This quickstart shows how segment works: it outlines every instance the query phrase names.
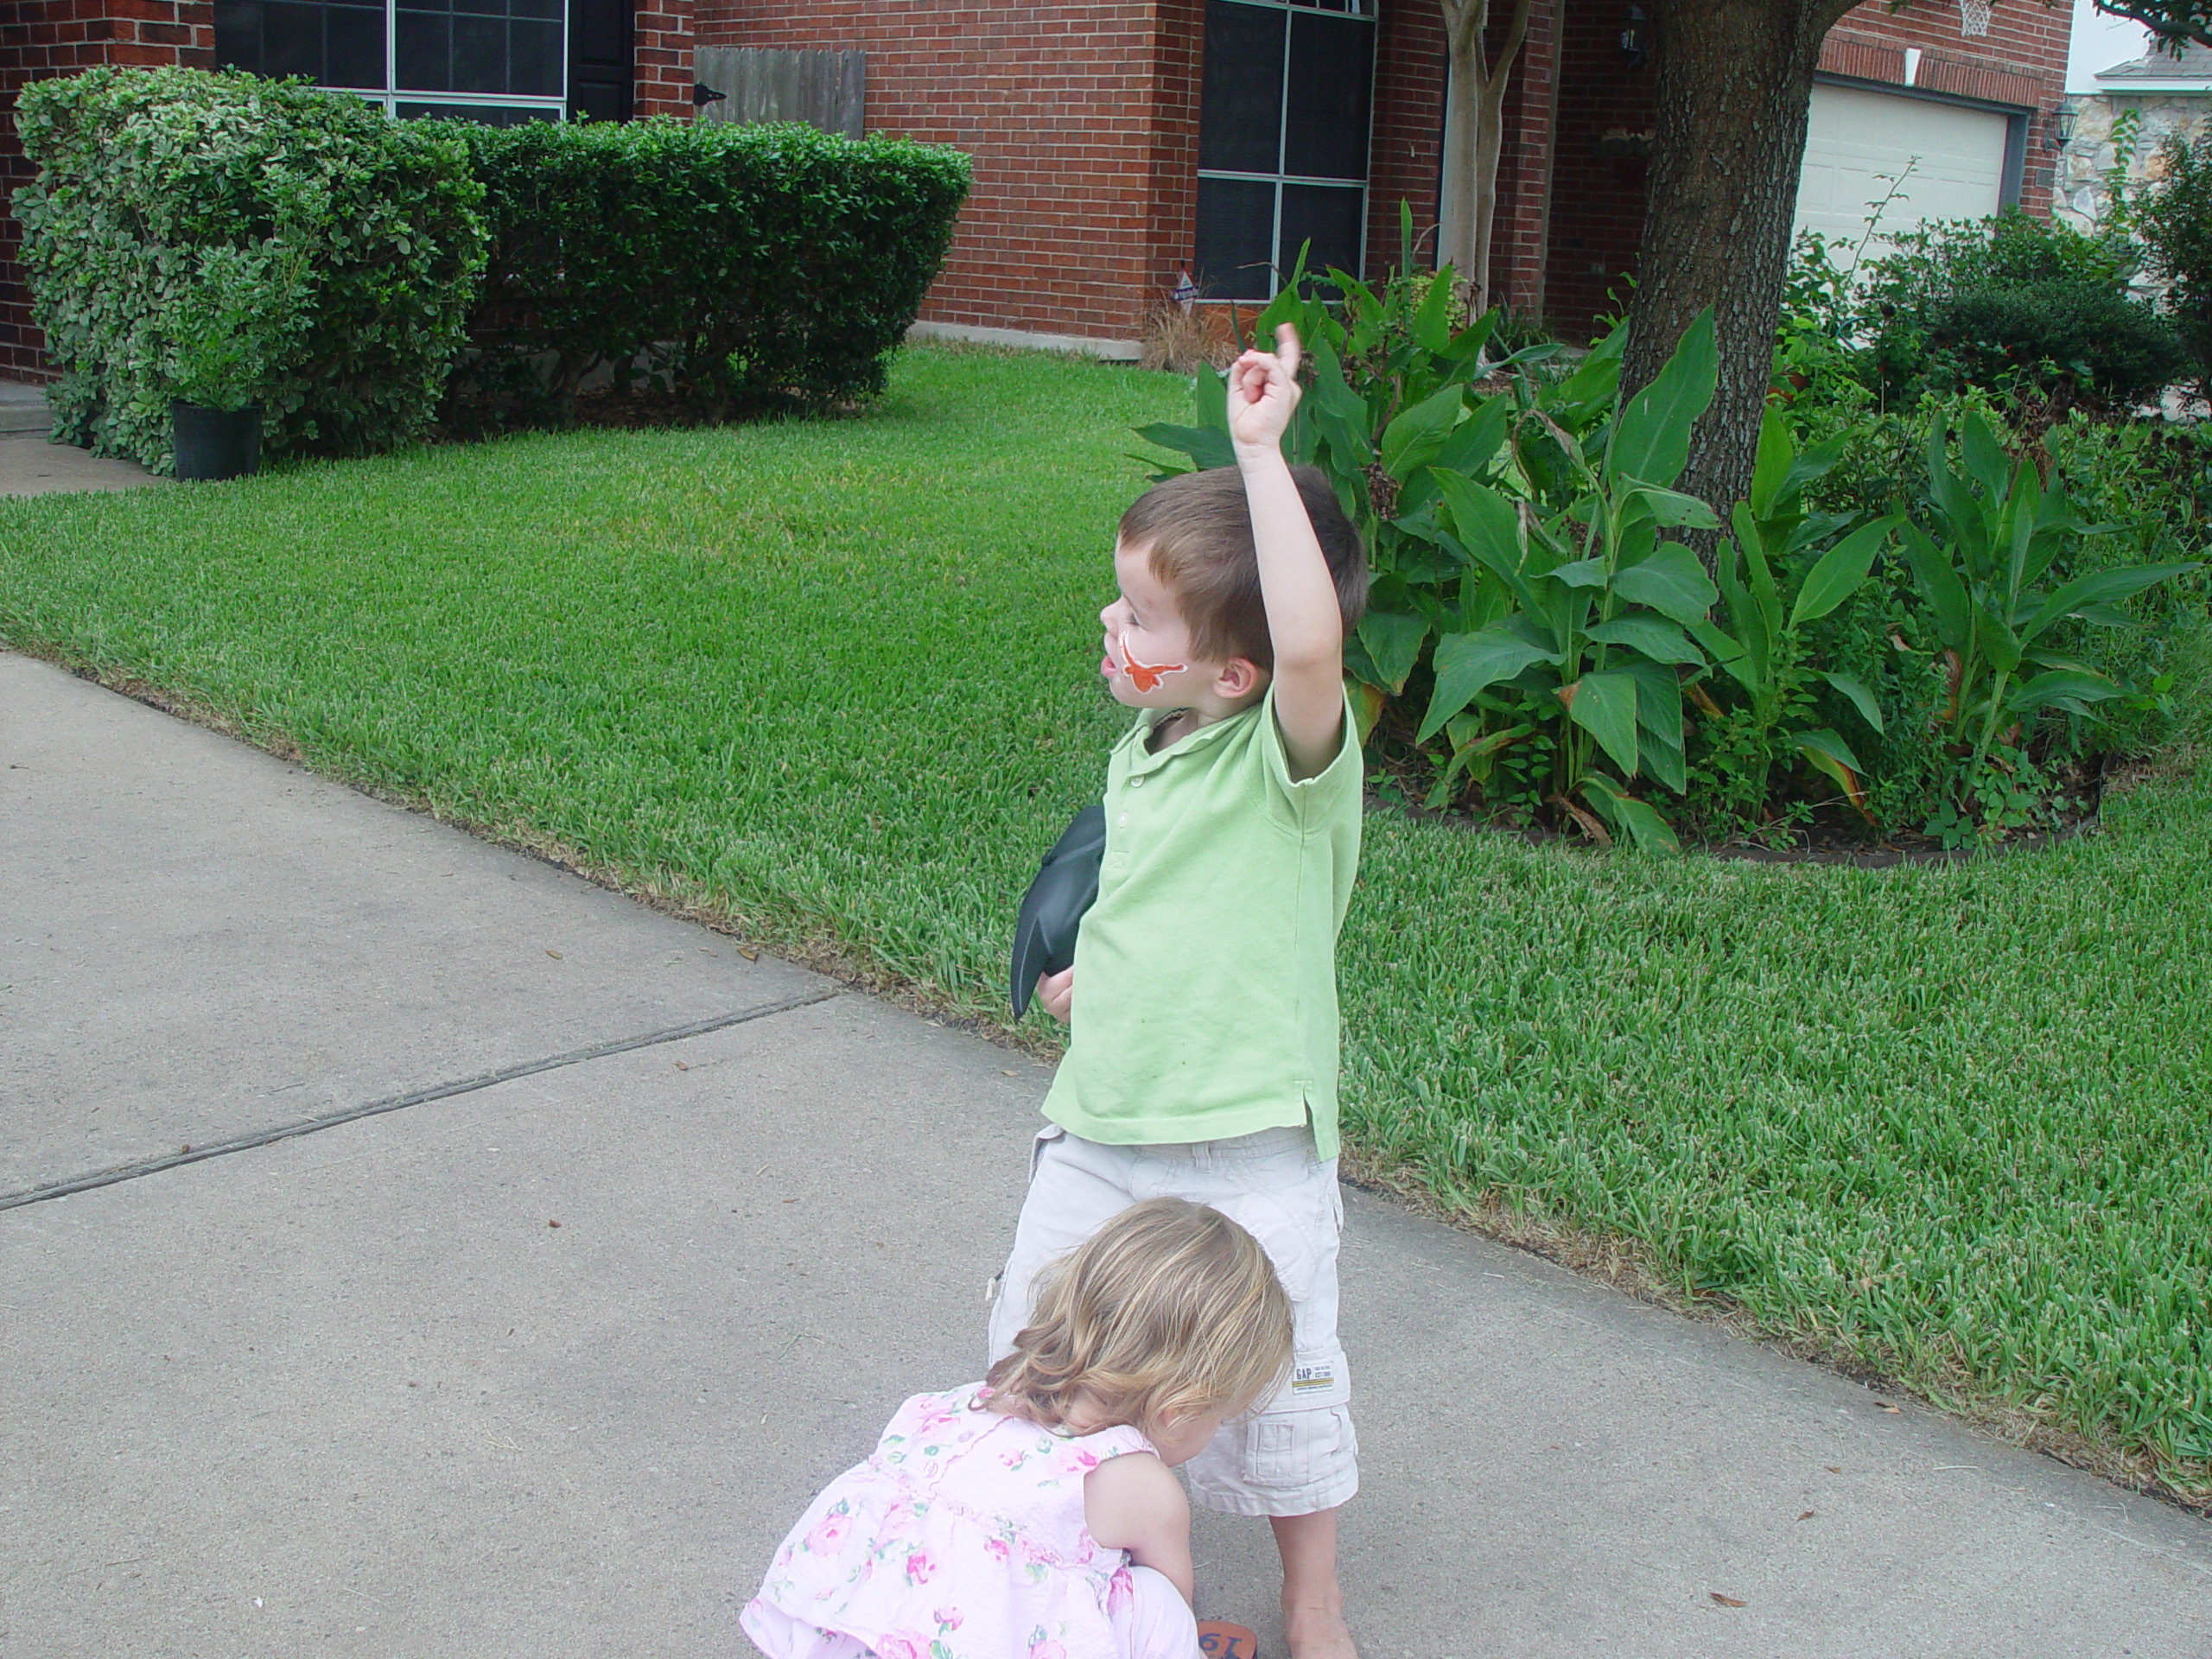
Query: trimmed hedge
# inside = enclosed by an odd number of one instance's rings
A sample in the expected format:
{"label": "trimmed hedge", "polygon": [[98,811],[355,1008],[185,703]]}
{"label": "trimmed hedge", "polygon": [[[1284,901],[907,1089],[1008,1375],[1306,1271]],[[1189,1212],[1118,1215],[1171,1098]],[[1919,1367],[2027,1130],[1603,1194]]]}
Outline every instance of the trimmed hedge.
{"label": "trimmed hedge", "polygon": [[627,124],[526,124],[501,129],[466,123],[422,123],[467,148],[483,186],[491,247],[482,298],[469,323],[469,355],[455,376],[448,417],[460,422],[557,418],[569,411],[580,382],[604,366],[627,378],[639,365],[706,416],[782,398],[817,404],[874,394],[941,264],[970,180],[968,158],[950,149],[877,136],[856,141],[795,125],[695,124],[660,119]]}
{"label": "trimmed hedge", "polygon": [[38,176],[15,194],[38,321],[62,378],[54,394],[57,437],[169,469],[168,404],[194,384],[179,357],[194,335],[205,335],[208,295],[237,289],[242,271],[284,284],[283,302],[241,313],[273,330],[276,344],[261,390],[268,451],[359,454],[415,438],[429,427],[463,329],[483,257],[482,188],[469,173],[467,151],[450,136],[392,121],[358,99],[234,72],[98,69],[29,84],[19,94],[17,127]]}

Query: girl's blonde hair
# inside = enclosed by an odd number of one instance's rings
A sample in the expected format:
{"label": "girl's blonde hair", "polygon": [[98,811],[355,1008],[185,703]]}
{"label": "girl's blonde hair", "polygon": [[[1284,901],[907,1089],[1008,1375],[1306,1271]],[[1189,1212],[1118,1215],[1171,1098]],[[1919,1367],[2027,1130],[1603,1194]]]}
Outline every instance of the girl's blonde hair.
{"label": "girl's blonde hair", "polygon": [[1133,1205],[1037,1277],[1030,1321],[988,1375],[992,1409],[1060,1429],[1082,1406],[1103,1412],[1106,1424],[1131,1424],[1153,1437],[1180,1418],[1249,1407],[1280,1387],[1292,1363],[1293,1335],[1291,1305],[1262,1248],[1247,1230],[1215,1209],[1164,1197]]}

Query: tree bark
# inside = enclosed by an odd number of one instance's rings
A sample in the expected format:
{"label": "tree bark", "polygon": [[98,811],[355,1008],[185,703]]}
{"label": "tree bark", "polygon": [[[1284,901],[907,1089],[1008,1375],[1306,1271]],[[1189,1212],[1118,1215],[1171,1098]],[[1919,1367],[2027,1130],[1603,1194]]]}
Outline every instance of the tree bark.
{"label": "tree bark", "polygon": [[1451,264],[1469,294],[1471,315],[1488,309],[1491,262],[1505,99],[1530,18],[1533,0],[1516,0],[1494,64],[1485,60],[1484,43],[1490,19],[1490,0],[1440,0],[1446,27],[1449,65],[1444,170],[1451,214],[1440,262]]}
{"label": "tree bark", "polygon": [[1707,502],[1723,517],[1748,492],[1772,357],[1808,128],[1812,79],[1822,39],[1852,0],[1655,0],[1657,111],[1643,235],[1624,366],[1624,388],[1631,392],[1653,378],[1698,312],[1714,308],[1719,385],[1712,407],[1693,429],[1688,467],[1677,487]]}

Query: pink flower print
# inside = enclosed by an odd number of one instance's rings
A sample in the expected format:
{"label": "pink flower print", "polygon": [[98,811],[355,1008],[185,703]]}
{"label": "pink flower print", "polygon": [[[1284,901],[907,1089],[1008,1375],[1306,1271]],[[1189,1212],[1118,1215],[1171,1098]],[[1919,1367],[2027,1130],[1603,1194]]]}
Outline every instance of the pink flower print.
{"label": "pink flower print", "polygon": [[1025,1452],[1006,1452],[1001,1454],[1000,1459],[1004,1466],[1011,1470],[1019,1469],[1026,1463],[1028,1454]]}
{"label": "pink flower print", "polygon": [[909,1583],[925,1584],[935,1573],[938,1565],[926,1551],[916,1551],[908,1555],[906,1561],[906,1572]]}
{"label": "pink flower print", "polygon": [[1085,1474],[1095,1470],[1099,1466],[1100,1459],[1094,1454],[1085,1450],[1079,1450],[1074,1453],[1071,1461],[1073,1471],[1079,1471]]}
{"label": "pink flower print", "polygon": [[936,1610],[933,1616],[942,1630],[957,1630],[963,1622],[963,1616],[957,1607],[950,1606]]}
{"label": "pink flower print", "polygon": [[920,1637],[898,1633],[886,1633],[876,1643],[874,1649],[879,1659],[927,1659],[927,1643]]}
{"label": "pink flower print", "polygon": [[823,1516],[804,1541],[804,1548],[810,1553],[828,1554],[838,1551],[850,1529],[851,1522],[847,1506],[841,1503],[836,1508]]}
{"label": "pink flower print", "polygon": [[1134,1601],[1134,1580],[1129,1569],[1125,1566],[1114,1573],[1109,1580],[1107,1599],[1107,1610],[1109,1617],[1117,1617],[1128,1612]]}
{"label": "pink flower print", "polygon": [[1047,1639],[1034,1643],[1028,1649],[1028,1659],[1067,1659],[1066,1651],[1063,1645],[1055,1641]]}
{"label": "pink flower print", "polygon": [[998,1537],[985,1540],[983,1547],[987,1554],[1000,1563],[1007,1563],[1010,1559],[1010,1548],[1006,1541]]}

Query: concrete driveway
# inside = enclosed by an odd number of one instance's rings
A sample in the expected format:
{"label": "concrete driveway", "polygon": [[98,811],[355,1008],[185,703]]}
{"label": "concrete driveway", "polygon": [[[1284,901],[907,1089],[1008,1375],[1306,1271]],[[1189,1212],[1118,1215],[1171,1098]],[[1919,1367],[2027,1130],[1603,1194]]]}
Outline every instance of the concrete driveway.
{"label": "concrete driveway", "polygon": [[[702,1656],[747,1652],[733,1619],[776,1541],[821,1482],[863,1453],[899,1397],[980,1371],[984,1287],[1007,1242],[1046,1069],[664,916],[22,658],[0,655],[0,1656]],[[1354,1192],[1346,1243],[1346,1334],[1358,1371],[1366,1486],[1344,1523],[1353,1620],[1370,1659],[1531,1656],[2212,1656],[2212,1527],[1835,1377]],[[1281,1659],[1263,1528],[1208,1519],[1200,1527],[1202,1609],[1244,1618]]]}

